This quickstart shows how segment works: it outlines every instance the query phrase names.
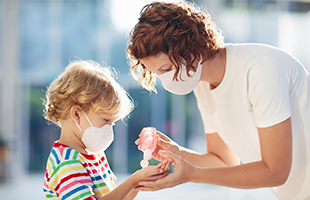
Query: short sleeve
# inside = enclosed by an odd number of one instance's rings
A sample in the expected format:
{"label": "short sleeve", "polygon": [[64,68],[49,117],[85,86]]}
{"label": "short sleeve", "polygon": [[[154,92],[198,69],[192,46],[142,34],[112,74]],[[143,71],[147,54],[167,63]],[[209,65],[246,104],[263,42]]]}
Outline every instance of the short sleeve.
{"label": "short sleeve", "polygon": [[92,180],[87,171],[79,161],[75,160],[67,160],[62,162],[55,168],[49,181],[49,187],[55,191],[60,198],[68,200],[74,199],[76,200],[95,199],[94,194],[92,189],[93,185]]}
{"label": "short sleeve", "polygon": [[289,93],[289,79],[286,73],[284,68],[276,61],[268,58],[263,58],[256,62],[254,66],[249,70],[248,77],[248,94],[249,100],[252,106],[253,111],[257,126],[261,128],[268,127],[275,125],[285,120],[291,116]]}

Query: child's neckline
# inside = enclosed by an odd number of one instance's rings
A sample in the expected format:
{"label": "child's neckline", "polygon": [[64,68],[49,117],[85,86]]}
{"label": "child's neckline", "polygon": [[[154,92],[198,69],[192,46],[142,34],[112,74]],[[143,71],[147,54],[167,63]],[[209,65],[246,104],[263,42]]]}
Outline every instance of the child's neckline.
{"label": "child's neckline", "polygon": [[75,149],[74,149],[67,145],[60,143],[58,140],[54,142],[54,147],[61,147],[61,146],[63,147],[70,148],[78,152],[82,155],[87,159],[89,160],[93,160],[98,159],[98,155],[100,154],[88,154],[82,153],[78,151]]}

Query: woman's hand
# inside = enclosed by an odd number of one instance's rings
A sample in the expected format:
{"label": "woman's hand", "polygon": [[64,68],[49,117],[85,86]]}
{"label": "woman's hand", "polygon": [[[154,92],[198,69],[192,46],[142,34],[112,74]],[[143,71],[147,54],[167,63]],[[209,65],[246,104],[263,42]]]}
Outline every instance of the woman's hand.
{"label": "woman's hand", "polygon": [[172,160],[174,164],[174,169],[173,173],[166,176],[162,178],[154,180],[144,180],[139,182],[139,187],[138,185],[135,189],[139,191],[154,191],[166,188],[170,188],[183,183],[187,182],[192,181],[193,175],[195,171],[195,166],[194,166],[190,163],[181,157],[171,152],[161,151],[159,151],[159,154],[164,158],[168,160]]}
{"label": "woman's hand", "polygon": [[[159,161],[164,162],[165,158],[160,155],[159,152],[161,150],[168,151],[173,153],[177,155],[180,155],[180,151],[181,147],[175,142],[169,138],[169,137],[162,133],[158,131],[156,131],[157,135],[157,144],[156,148],[152,154],[153,158]],[[141,150],[140,143],[140,138],[135,141],[135,142],[138,146],[138,149]],[[141,134],[138,136],[141,137]]]}

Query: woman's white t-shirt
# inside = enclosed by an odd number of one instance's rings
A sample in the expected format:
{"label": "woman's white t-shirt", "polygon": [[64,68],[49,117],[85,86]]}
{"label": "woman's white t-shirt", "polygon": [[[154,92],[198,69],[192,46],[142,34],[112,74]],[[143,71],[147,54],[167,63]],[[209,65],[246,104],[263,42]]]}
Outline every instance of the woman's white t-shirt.
{"label": "woman's white t-shirt", "polygon": [[293,162],[289,178],[285,184],[271,189],[279,199],[302,199],[310,195],[310,82],[310,78],[309,74],[299,61],[286,52],[277,48],[271,46],[260,44],[226,44],[227,55],[226,66],[224,78],[218,87],[212,90],[207,82],[200,82],[194,91],[204,124],[205,133],[213,133],[217,132],[223,140],[240,159],[243,163],[247,163],[261,160],[260,145],[257,128],[269,127],[277,124],[291,117],[293,133]]}

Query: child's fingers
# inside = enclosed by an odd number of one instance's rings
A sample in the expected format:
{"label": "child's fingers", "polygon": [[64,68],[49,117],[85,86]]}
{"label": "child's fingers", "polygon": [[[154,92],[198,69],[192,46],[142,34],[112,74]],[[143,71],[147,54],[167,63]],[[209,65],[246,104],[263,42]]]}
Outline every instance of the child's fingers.
{"label": "child's fingers", "polygon": [[164,159],[163,164],[161,168],[164,170],[162,171],[166,171],[168,161],[166,160],[165,161]]}
{"label": "child's fingers", "polygon": [[168,171],[173,162],[173,160],[171,159],[167,159],[163,161],[162,164],[161,169],[163,169],[163,171]]}
{"label": "child's fingers", "polygon": [[162,168],[165,172],[167,167],[168,161],[169,160],[164,160],[163,167]]}
{"label": "child's fingers", "polygon": [[164,160],[166,161],[165,165],[163,169],[164,171],[168,171],[172,163],[171,160]]}
{"label": "child's fingers", "polygon": [[155,174],[153,175],[148,177],[148,180],[155,180],[160,179],[168,175],[168,171],[166,171],[161,173]]}
{"label": "child's fingers", "polygon": [[163,170],[163,163],[159,163],[156,167],[158,168],[162,168]]}
{"label": "child's fingers", "polygon": [[169,170],[170,166],[173,164],[173,160],[171,159],[169,159],[167,163],[166,168],[165,170]]}
{"label": "child's fingers", "polygon": [[161,164],[160,162],[161,165],[159,166],[158,164],[157,167],[158,165],[162,170],[163,168],[163,171],[166,171],[167,169],[167,165],[169,165],[168,160],[164,160]]}
{"label": "child's fingers", "polygon": [[145,177],[151,177],[155,176],[164,172],[163,169],[156,166],[150,166],[146,167],[140,170],[144,171]]}

